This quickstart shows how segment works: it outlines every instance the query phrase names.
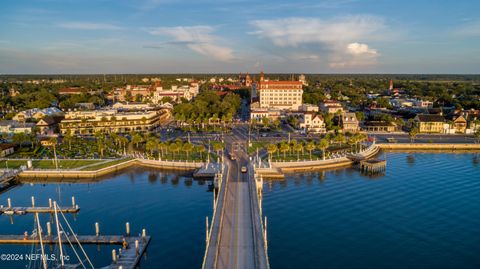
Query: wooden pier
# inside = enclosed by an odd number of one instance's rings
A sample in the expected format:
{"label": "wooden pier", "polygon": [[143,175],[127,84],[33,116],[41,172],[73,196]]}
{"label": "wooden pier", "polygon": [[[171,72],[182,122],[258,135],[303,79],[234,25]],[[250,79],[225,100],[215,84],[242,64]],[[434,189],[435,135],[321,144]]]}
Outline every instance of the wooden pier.
{"label": "wooden pier", "polygon": [[372,159],[368,159],[370,160],[366,160],[360,161],[360,170],[367,173],[372,174],[385,172],[386,168],[386,160]]}
{"label": "wooden pier", "polygon": [[[23,215],[29,213],[36,213],[43,214],[47,213],[54,214],[55,210],[51,199],[49,199],[49,207],[39,207],[35,206],[35,199],[32,195],[31,200],[33,205],[29,207],[12,207],[12,203],[10,198],[7,199],[7,206],[0,205],[0,214],[11,215]],[[72,207],[60,208],[57,209],[58,212],[67,213],[72,213],[74,214],[80,212],[80,207],[75,203],[75,199],[76,198],[72,197]]]}

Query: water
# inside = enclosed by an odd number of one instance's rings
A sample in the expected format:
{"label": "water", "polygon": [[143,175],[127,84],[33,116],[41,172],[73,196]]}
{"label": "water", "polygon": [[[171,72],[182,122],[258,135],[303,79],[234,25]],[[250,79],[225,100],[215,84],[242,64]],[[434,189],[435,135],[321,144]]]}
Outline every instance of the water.
{"label": "water", "polygon": [[373,178],[363,176],[353,169],[345,169],[321,173],[313,173],[290,175],[283,182],[269,181],[264,189],[263,211],[268,217],[269,253],[271,268],[414,268],[480,268],[480,165],[474,159],[474,154],[422,154],[388,153],[388,167],[385,176]]}
{"label": "water", "polygon": [[[110,179],[98,183],[82,184],[73,184],[25,185],[0,195],[0,204],[6,204],[7,197],[11,197],[13,206],[23,206],[31,204],[30,199],[32,195],[36,196],[36,205],[41,206],[48,206],[48,197],[58,199],[57,189],[60,188],[61,197],[59,200],[66,206],[71,206],[71,196],[75,195],[76,203],[82,208],[74,221],[72,216],[67,216],[74,230],[79,234],[95,234],[94,222],[99,221],[101,234],[125,234],[125,222],[130,222],[132,234],[139,234],[142,228],[146,228],[148,234],[152,236],[152,240],[147,250],[147,257],[142,263],[142,268],[200,268],[203,260],[205,244],[205,216],[212,215],[212,204],[213,194],[208,191],[207,183],[193,180],[187,175],[183,176],[179,174],[141,169],[132,169],[123,174],[114,176]],[[34,226],[33,215],[14,216],[14,224],[12,225],[8,216],[0,216],[0,234],[21,234],[25,231],[32,231]],[[102,245],[99,250],[96,246],[87,246],[86,249],[96,268],[110,264],[112,247]],[[0,245],[0,253],[31,253],[31,246],[12,246]],[[0,268],[25,268],[28,263],[20,261],[0,261]],[[50,215],[41,215],[45,231],[45,223],[50,220]],[[70,251],[69,255],[72,259],[75,255]]]}
{"label": "water", "polygon": [[[474,154],[387,153],[388,165],[386,175],[372,178],[361,175],[355,169],[341,169],[333,171],[288,175],[285,181],[267,181],[264,188],[263,211],[268,217],[269,256],[271,268],[467,268],[480,268],[480,167],[474,159]],[[124,234],[125,222],[130,221],[132,233],[138,234],[144,227],[152,237],[146,259],[142,263],[142,268],[201,268],[205,245],[205,216],[212,214],[212,194],[205,183],[191,180],[191,176],[145,169],[132,169],[98,183],[82,184],[25,185],[0,195],[0,204],[6,204],[7,197],[11,197],[14,205],[30,205],[30,196],[35,195],[37,205],[47,205],[49,196],[70,207],[72,194],[81,208],[80,212],[75,218],[67,216],[77,234],[94,234],[94,222],[99,221],[102,234]],[[0,234],[19,234],[33,229],[33,215],[14,216],[12,225],[8,216],[0,216]],[[86,250],[97,268],[111,263],[111,246],[88,246]],[[0,246],[0,253],[31,253],[31,246]],[[26,262],[0,261],[0,268],[25,268]],[[41,222],[45,223],[51,217],[43,214]],[[58,199],[58,187],[62,195]]]}

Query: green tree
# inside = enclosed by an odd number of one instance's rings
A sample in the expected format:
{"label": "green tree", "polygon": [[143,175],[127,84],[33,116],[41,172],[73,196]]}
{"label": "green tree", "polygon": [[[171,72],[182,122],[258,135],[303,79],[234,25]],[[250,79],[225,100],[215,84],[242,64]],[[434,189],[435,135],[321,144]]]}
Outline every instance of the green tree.
{"label": "green tree", "polygon": [[324,161],[325,159],[326,154],[326,150],[329,146],[329,142],[328,139],[324,138],[320,140],[318,144],[318,148],[322,151],[322,157]]}
{"label": "green tree", "polygon": [[182,151],[184,151],[185,152],[187,156],[187,161],[189,158],[190,153],[194,150],[194,144],[190,143],[191,142],[187,142],[185,143],[184,143],[182,147]]}
{"label": "green tree", "polygon": [[314,141],[310,141],[310,142],[306,144],[305,148],[308,152],[309,150],[310,159],[312,159],[312,151],[316,149],[316,146]]}
{"label": "green tree", "polygon": [[418,133],[418,128],[415,127],[413,128],[409,131],[409,135],[411,142],[415,142],[414,141]]}
{"label": "green tree", "polygon": [[297,160],[299,160],[299,156],[300,152],[304,151],[302,150],[304,149],[302,144],[301,143],[297,143],[294,147],[295,152],[296,150],[297,156]]}
{"label": "green tree", "polygon": [[276,144],[272,143],[270,144],[268,144],[267,149],[267,151],[269,155],[269,159],[271,160],[272,156],[277,150],[278,149]]}
{"label": "green tree", "polygon": [[280,145],[279,151],[283,153],[284,157],[285,160],[286,158],[286,153],[290,151],[290,145],[286,142],[282,142]]}

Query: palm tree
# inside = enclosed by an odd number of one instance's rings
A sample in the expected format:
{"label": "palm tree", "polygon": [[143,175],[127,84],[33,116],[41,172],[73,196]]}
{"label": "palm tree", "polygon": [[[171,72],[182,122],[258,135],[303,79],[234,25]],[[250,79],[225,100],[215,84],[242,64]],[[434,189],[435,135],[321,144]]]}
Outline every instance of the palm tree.
{"label": "palm tree", "polygon": [[189,159],[189,155],[192,150],[194,150],[194,144],[193,144],[189,142],[188,142],[184,144],[183,143],[182,150],[183,151],[185,152],[187,156],[187,160]]}
{"label": "palm tree", "polygon": [[478,144],[479,142],[480,144],[480,128],[479,128],[475,131],[474,136],[476,140]]}
{"label": "palm tree", "polygon": [[150,151],[150,155],[154,156],[153,155],[153,152],[156,150],[158,150],[158,140],[154,137],[149,137],[147,141],[145,146],[147,151]]}
{"label": "palm tree", "polygon": [[269,159],[271,160],[272,156],[278,149],[277,145],[273,143],[269,144],[267,147],[267,151],[269,155]]}
{"label": "palm tree", "polygon": [[312,151],[315,150],[316,146],[314,141],[310,141],[312,142],[307,143],[305,147],[305,149],[309,151],[310,159],[312,159]]}
{"label": "palm tree", "polygon": [[206,149],[204,145],[198,145],[195,147],[195,151],[199,153],[200,153],[200,157],[203,161],[203,154],[206,150]]}
{"label": "palm tree", "polygon": [[178,152],[180,150],[180,146],[176,143],[171,143],[168,147],[168,149],[172,152],[172,156],[173,158],[173,153],[176,152]]}
{"label": "palm tree", "polygon": [[286,154],[289,150],[290,152],[290,147],[288,143],[284,142],[283,141],[280,145],[280,153],[281,151],[284,155],[284,159],[286,159]]}
{"label": "palm tree", "polygon": [[131,142],[136,145],[137,148],[140,146],[138,145],[144,141],[144,139],[140,134],[135,132],[135,134],[134,132],[131,138]]}
{"label": "palm tree", "polygon": [[297,143],[294,147],[294,149],[297,153],[297,162],[299,159],[299,155],[302,150],[303,152],[303,144],[299,143]]}
{"label": "palm tree", "polygon": [[326,150],[329,146],[329,141],[325,138],[324,138],[320,140],[318,144],[318,147],[321,151],[322,149],[322,157],[324,161],[325,159],[325,152]]}
{"label": "palm tree", "polygon": [[212,143],[213,149],[215,152],[216,150],[218,157],[220,154],[220,150],[221,152],[224,148],[224,144],[222,142],[216,141]]}
{"label": "palm tree", "polygon": [[418,133],[418,129],[415,127],[411,129],[409,133],[409,136],[412,143],[415,139]]}

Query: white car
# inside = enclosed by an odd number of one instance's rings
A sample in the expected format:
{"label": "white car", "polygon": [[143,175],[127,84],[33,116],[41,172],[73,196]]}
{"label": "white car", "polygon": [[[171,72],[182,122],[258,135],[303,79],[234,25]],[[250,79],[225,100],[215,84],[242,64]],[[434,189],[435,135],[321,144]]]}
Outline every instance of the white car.
{"label": "white car", "polygon": [[247,171],[247,167],[246,166],[242,166],[241,168],[241,172],[244,173],[248,172]]}

